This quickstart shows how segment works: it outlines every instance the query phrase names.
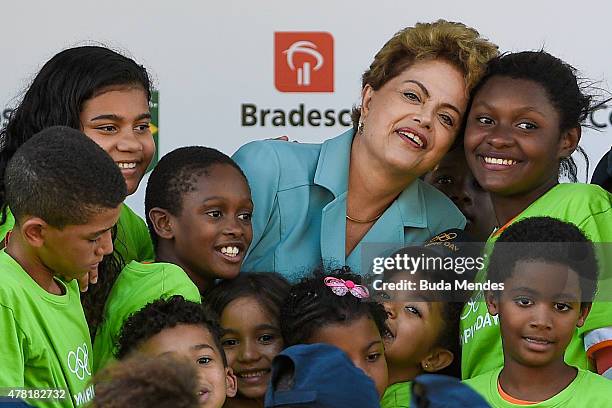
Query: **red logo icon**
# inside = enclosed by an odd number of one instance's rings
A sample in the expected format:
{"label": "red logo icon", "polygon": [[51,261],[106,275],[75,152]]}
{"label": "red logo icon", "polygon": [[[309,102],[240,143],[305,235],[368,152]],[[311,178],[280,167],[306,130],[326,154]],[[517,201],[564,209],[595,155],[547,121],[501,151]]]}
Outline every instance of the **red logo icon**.
{"label": "red logo icon", "polygon": [[326,32],[275,32],[275,88],[282,92],[334,92],[334,63],[333,38],[331,34]]}

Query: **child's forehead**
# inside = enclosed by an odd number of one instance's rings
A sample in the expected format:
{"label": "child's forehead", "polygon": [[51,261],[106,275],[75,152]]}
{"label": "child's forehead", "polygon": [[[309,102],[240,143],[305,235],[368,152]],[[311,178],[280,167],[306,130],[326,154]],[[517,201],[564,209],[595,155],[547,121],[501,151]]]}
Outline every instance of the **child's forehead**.
{"label": "child's forehead", "polygon": [[517,262],[514,267],[510,276],[504,281],[504,291],[521,290],[530,291],[536,294],[547,295],[552,296],[562,294],[570,294],[579,297],[581,293],[580,278],[577,272],[567,265],[550,261],[536,260],[523,260]]}
{"label": "child's forehead", "polygon": [[367,348],[382,341],[379,331],[373,319],[368,315],[364,314],[349,321],[323,325],[316,330],[308,341],[310,343],[324,343],[333,344],[342,349],[363,347]]}
{"label": "child's forehead", "polygon": [[120,205],[114,208],[100,207],[90,207],[84,206],[82,210],[84,214],[88,214],[85,223],[79,224],[70,224],[61,228],[51,227],[53,228],[62,230],[68,232],[73,232],[78,235],[82,234],[85,235],[105,232],[114,226],[117,222],[120,216],[122,206]]}
{"label": "child's forehead", "polygon": [[417,285],[417,288],[413,289],[404,288],[399,290],[387,291],[385,293],[385,300],[389,302],[398,303],[412,302],[427,303],[433,303],[434,300],[431,293],[428,291],[423,291],[419,290]]}
{"label": "child's forehead", "polygon": [[217,163],[212,163],[208,165],[204,168],[197,172],[196,180],[204,183],[208,183],[214,179],[218,177],[231,178],[237,178],[241,179],[245,184],[244,178],[238,170],[238,169],[229,163],[221,162]]}
{"label": "child's forehead", "polygon": [[211,197],[216,197],[220,199],[236,199],[251,200],[250,190],[247,181],[236,168],[227,163],[215,163],[198,171],[187,174],[184,181],[191,184],[191,188],[184,193],[185,198],[192,196],[200,201],[209,199]]}
{"label": "child's forehead", "polygon": [[161,331],[146,341],[143,346],[144,350],[157,354],[161,354],[175,352],[185,353],[186,352],[195,352],[207,349],[211,352],[219,353],[214,336],[210,330],[201,324],[180,324],[173,327],[166,328]]}
{"label": "child's forehead", "polygon": [[268,329],[272,326],[276,328],[278,324],[278,320],[267,306],[260,300],[253,296],[246,296],[234,299],[226,305],[221,314],[221,323],[225,329],[243,329],[263,330]]}

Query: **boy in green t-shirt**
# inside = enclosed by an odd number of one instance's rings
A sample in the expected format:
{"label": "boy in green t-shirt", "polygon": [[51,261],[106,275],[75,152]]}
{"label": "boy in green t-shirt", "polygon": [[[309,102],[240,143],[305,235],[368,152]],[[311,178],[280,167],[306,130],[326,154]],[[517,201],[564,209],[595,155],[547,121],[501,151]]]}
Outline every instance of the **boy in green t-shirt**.
{"label": "boy in green t-shirt", "polygon": [[200,302],[200,295],[214,284],[215,279],[231,279],[237,276],[252,238],[251,215],[253,208],[249,186],[240,168],[226,155],[212,148],[191,146],[177,149],[164,156],[150,175],[147,186],[145,204],[148,225],[156,254],[155,263],[146,264],[133,261],[124,268],[117,278],[108,296],[93,308],[104,313],[96,330],[94,345],[94,371],[97,371],[113,359],[120,328],[129,315],[136,312],[152,301],[178,294],[188,300]]}
{"label": "boy in green t-shirt", "polygon": [[228,365],[225,353],[221,343],[221,329],[213,312],[206,306],[186,300],[179,296],[174,296],[166,300],[158,300],[149,304],[126,320],[121,331],[117,356],[121,359],[139,353],[145,356],[155,357],[165,355],[170,355],[187,358],[197,367],[199,385],[196,390],[201,408],[222,408],[227,397],[234,397],[237,390],[237,379]]}
{"label": "boy in green t-shirt", "polygon": [[[53,127],[42,131],[25,142],[12,157],[5,171],[6,200],[12,210],[16,223],[5,248],[0,253],[0,357],[0,388],[10,388],[9,395],[29,399],[41,397],[35,405],[47,407],[82,407],[93,398],[93,388],[88,383],[91,376],[91,345],[88,328],[80,301],[77,279],[91,272],[96,272],[103,257],[113,251],[111,231],[119,217],[121,205],[127,193],[125,182],[116,164],[97,144],[78,131],[67,127]],[[18,389],[31,388],[32,392],[21,393]]]}
{"label": "boy in green t-shirt", "polygon": [[528,404],[532,407],[593,407],[606,406],[612,393],[612,382],[596,374],[565,364],[564,355],[576,329],[584,324],[597,288],[597,263],[593,245],[575,225],[547,217],[534,217],[517,222],[506,229],[498,239],[491,255],[488,271],[488,281],[504,285],[502,290],[486,292],[486,300],[489,313],[499,316],[504,356],[504,366],[466,381],[494,407],[518,407]]}

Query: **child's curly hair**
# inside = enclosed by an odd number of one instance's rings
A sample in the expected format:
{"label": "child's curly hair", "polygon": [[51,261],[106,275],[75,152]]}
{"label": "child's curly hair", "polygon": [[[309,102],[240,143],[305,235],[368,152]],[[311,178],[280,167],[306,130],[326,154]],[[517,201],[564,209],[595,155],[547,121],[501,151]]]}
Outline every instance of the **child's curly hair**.
{"label": "child's curly hair", "polygon": [[282,335],[286,346],[307,343],[317,330],[326,325],[339,324],[346,324],[364,316],[371,318],[375,323],[382,337],[387,332],[386,321],[387,316],[383,305],[370,299],[361,299],[356,297],[349,293],[343,296],[336,295],[324,282],[324,277],[331,276],[345,280],[349,280],[358,285],[362,284],[362,277],[351,273],[349,267],[345,267],[326,274],[323,270],[318,270],[291,288],[289,295],[281,308],[280,317]]}
{"label": "child's curly hair", "polygon": [[160,299],[147,305],[139,311],[133,314],[124,322],[119,336],[116,358],[122,359],[135,350],[143,343],[166,328],[172,328],[180,324],[201,326],[210,332],[225,367],[227,367],[226,357],[220,343],[221,331],[216,314],[206,306],[185,300],[182,296],[173,296],[168,299]]}

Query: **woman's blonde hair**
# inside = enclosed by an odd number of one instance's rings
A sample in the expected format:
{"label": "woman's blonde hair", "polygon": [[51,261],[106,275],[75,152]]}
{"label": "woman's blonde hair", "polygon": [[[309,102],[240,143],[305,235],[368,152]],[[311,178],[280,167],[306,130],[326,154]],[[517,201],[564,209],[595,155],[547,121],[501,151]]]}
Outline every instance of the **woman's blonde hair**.
{"label": "woman's blonde hair", "polygon": [[[362,88],[369,84],[376,91],[416,61],[439,59],[447,61],[460,70],[464,75],[467,92],[471,91],[484,73],[487,62],[492,58],[498,55],[498,47],[480,35],[476,30],[458,22],[450,22],[441,19],[432,23],[418,23],[413,27],[408,27],[396,33],[381,49],[376,55],[368,70],[362,75]],[[353,124],[356,130],[359,121],[360,113],[358,109],[353,109]]]}

